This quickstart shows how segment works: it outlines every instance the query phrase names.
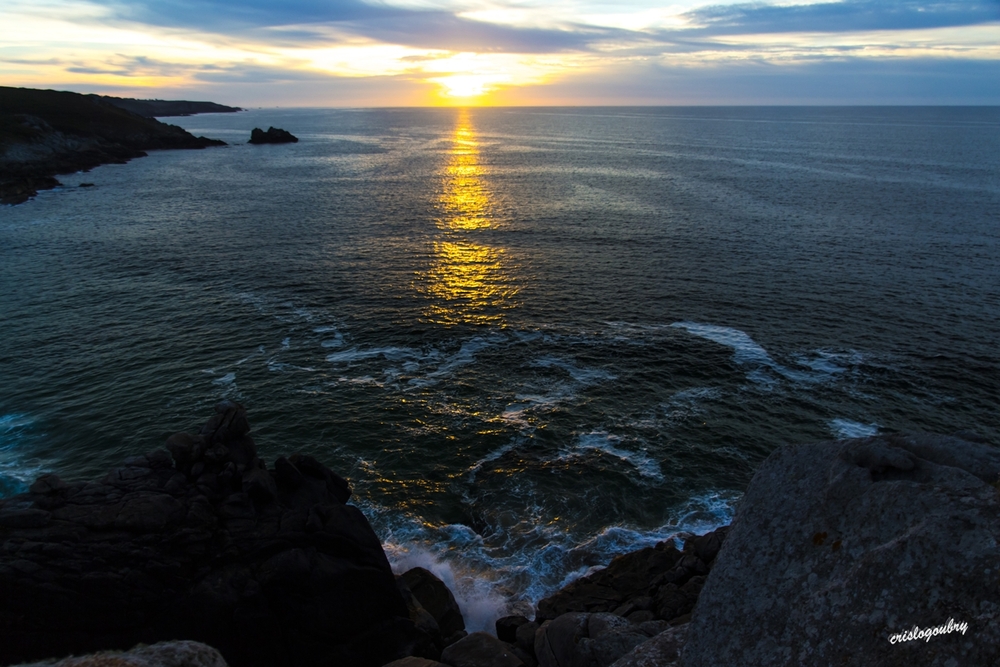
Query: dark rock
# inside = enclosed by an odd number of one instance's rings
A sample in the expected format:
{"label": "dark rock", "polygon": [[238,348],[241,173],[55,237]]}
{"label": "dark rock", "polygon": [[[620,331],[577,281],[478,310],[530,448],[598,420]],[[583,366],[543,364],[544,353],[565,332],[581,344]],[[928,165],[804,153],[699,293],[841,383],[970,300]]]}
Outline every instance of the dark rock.
{"label": "dark rock", "polygon": [[412,656],[404,658],[387,663],[384,667],[446,667],[444,664],[433,660]]}
{"label": "dark rock", "polygon": [[298,489],[280,488],[257,457],[242,406],[224,401],[199,436],[171,436],[167,447],[132,459],[100,481],[66,483],[51,475],[40,477],[26,494],[0,500],[0,664],[184,638],[215,646],[233,667],[324,667],[332,664],[373,667],[427,648],[427,634],[415,627],[379,541],[360,510],[343,502],[348,484],[314,459],[297,459],[305,471]]}
{"label": "dark rock", "polygon": [[[869,438],[784,447],[773,452],[756,473],[738,507],[734,521],[696,605],[682,662],[687,667],[733,664],[751,665],[1000,665],[1000,607],[996,592],[1000,586],[1000,496],[995,485],[1000,475],[1000,450],[990,445],[931,435],[889,435]],[[946,625],[950,620],[967,628],[916,640],[899,640],[898,633]]]}
{"label": "dark rock", "polygon": [[270,127],[266,132],[258,128],[254,128],[251,133],[251,137],[248,143],[255,144],[268,144],[291,143],[299,142],[297,138],[287,131],[279,128]]}
{"label": "dark rock", "polygon": [[277,488],[273,477],[266,469],[258,468],[254,468],[243,473],[242,478],[242,488],[254,502],[265,504],[274,500],[277,496]]}
{"label": "dark rock", "polygon": [[542,624],[536,633],[535,642],[535,655],[541,667],[569,667],[574,659],[576,646],[582,638],[588,637],[587,629],[589,614],[578,612],[572,612],[561,615],[555,619]]}
{"label": "dark rock", "polygon": [[534,658],[535,656],[534,650],[535,636],[539,627],[538,623],[533,621],[519,626],[516,631],[516,643],[517,647]]}
{"label": "dark rock", "polygon": [[459,607],[452,593],[443,582],[428,570],[418,567],[407,571],[401,575],[408,588],[421,604],[434,618],[438,624],[442,634],[446,639],[455,633],[465,629],[464,620]]}
{"label": "dark rock", "polygon": [[447,636],[443,641],[444,646],[449,646],[467,637],[469,633],[465,630],[459,630]]}
{"label": "dark rock", "polygon": [[115,651],[103,652],[87,655],[16,666],[17,667],[227,667],[226,662],[218,651],[211,647],[201,643],[190,641],[169,641],[154,644],[150,646],[139,645],[125,652]]}
{"label": "dark rock", "polygon": [[638,626],[640,631],[650,637],[656,636],[670,627],[668,622],[660,620],[641,622]]}
{"label": "dark rock", "polygon": [[452,667],[524,667],[524,663],[513,653],[512,648],[505,643],[485,632],[475,632],[449,646],[442,652],[441,661]]}
{"label": "dark rock", "polygon": [[656,615],[653,611],[647,610],[636,610],[626,616],[626,617],[631,623],[640,624],[648,621],[652,621],[656,619]]}
{"label": "dark rock", "polygon": [[649,636],[627,620],[611,613],[568,613],[544,624],[537,633],[535,649],[540,667],[607,667],[637,646],[649,640]]}
{"label": "dark rock", "polygon": [[518,646],[510,645],[510,649],[514,655],[524,663],[525,667],[537,667],[538,663],[533,654],[524,650]]}
{"label": "dark rock", "polygon": [[410,619],[417,630],[425,635],[426,639],[414,651],[414,655],[436,659],[440,657],[440,652],[446,645],[438,624],[436,620],[421,604],[413,594],[402,577],[397,575],[395,578],[397,586],[406,605]]}
{"label": "dark rock", "polygon": [[86,182],[88,183],[80,183],[78,187],[82,188],[86,188],[95,187],[95,183]]}
{"label": "dark rock", "polygon": [[695,587],[689,587],[684,594],[678,591],[692,578],[705,576],[727,534],[724,527],[701,536],[688,536],[683,553],[678,551],[671,543],[660,542],[655,548],[646,548],[617,557],[605,568],[571,583],[538,603],[536,620],[552,619],[564,613],[577,612],[599,613],[608,612],[634,619],[638,623],[654,620],[669,620],[689,612],[697,598]]}
{"label": "dark rock", "polygon": [[676,667],[679,663],[681,653],[686,643],[689,629],[689,625],[681,625],[661,632],[645,643],[640,644],[613,663],[610,667]]}
{"label": "dark rock", "polygon": [[517,630],[520,626],[530,622],[526,617],[518,615],[501,617],[495,622],[496,634],[497,638],[505,642],[513,644],[516,643]]}
{"label": "dark rock", "polygon": [[39,509],[6,509],[0,510],[0,526],[5,526],[11,528],[37,528],[42,527],[49,523],[51,517],[51,513],[47,511]]}

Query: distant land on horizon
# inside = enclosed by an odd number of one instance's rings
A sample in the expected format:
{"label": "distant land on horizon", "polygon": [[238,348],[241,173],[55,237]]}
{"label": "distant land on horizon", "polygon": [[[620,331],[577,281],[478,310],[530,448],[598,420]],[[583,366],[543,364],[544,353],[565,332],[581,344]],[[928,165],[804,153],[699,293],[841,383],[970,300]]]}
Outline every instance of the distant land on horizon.
{"label": "distant land on horizon", "polygon": [[98,96],[118,107],[148,118],[163,117],[188,116],[205,113],[232,113],[244,110],[239,107],[233,107],[206,101],[169,100],[124,98],[108,96]]}

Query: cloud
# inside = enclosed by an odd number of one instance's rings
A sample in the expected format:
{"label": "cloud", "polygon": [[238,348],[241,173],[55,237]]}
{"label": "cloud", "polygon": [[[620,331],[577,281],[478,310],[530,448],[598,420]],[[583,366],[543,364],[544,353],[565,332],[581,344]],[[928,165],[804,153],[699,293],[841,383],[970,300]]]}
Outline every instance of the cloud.
{"label": "cloud", "polygon": [[503,91],[497,100],[497,104],[630,105],[937,105],[943,104],[1000,105],[1000,69],[996,61],[957,61],[928,58],[874,60],[857,58],[839,60],[813,60],[785,65],[756,61],[732,62],[723,67],[674,66],[654,61],[628,62],[596,72],[567,77],[539,88],[513,88]]}
{"label": "cloud", "polygon": [[194,2],[187,0],[142,0],[135,2],[116,0],[93,0],[111,11],[116,20],[161,27],[178,28],[289,43],[293,41],[300,47],[311,43],[328,43],[332,32],[347,34],[398,45],[459,51],[520,53],[546,53],[586,49],[591,40],[624,34],[619,29],[569,24],[562,29],[511,26],[472,20],[444,10],[408,8],[368,4],[355,0],[295,0],[279,3],[272,0],[213,0]]}
{"label": "cloud", "polygon": [[904,30],[976,25],[1000,20],[1000,2],[953,1],[928,2],[917,0],[848,0],[843,2],[827,2],[815,4],[786,6],[757,3],[706,6],[683,14],[684,18],[698,27],[680,32],[716,35],[793,32],[844,32],[874,30]]}

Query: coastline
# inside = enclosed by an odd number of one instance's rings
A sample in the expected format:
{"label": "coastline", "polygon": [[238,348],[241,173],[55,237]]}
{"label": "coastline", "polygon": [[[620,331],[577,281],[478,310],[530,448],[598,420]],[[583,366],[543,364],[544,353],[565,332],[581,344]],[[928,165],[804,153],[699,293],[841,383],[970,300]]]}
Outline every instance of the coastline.
{"label": "coastline", "polygon": [[59,186],[58,175],[90,170],[103,164],[120,164],[145,155],[148,150],[173,149],[195,149],[226,145],[223,141],[195,136],[182,129],[130,111],[98,96],[48,90],[0,87],[0,204],[22,204],[43,189]]}
{"label": "coastline", "polygon": [[[983,586],[984,567],[998,558],[1000,450],[974,436],[891,435],[781,447],[757,470],[731,526],[685,539],[682,551],[667,542],[626,554],[540,601],[533,615],[498,618],[495,633],[467,632],[462,610],[442,580],[420,566],[393,576],[381,544],[363,514],[350,504],[350,484],[314,458],[299,454],[278,458],[271,468],[258,458],[244,408],[224,400],[197,435],[174,434],[163,448],[129,460],[100,481],[65,483],[53,474],[40,476],[27,493],[0,501],[0,580],[5,588],[2,662],[20,661],[178,639],[202,642],[217,649],[232,666],[344,664],[371,666],[619,667],[726,664],[771,665],[837,665],[944,664],[949,657],[984,665],[1000,656],[999,608],[989,604],[990,586]],[[922,632],[922,642],[906,641],[942,613],[960,632]],[[914,584],[931,592],[915,599]],[[947,555],[961,544],[962,558]],[[934,638],[934,651],[919,648]]]}

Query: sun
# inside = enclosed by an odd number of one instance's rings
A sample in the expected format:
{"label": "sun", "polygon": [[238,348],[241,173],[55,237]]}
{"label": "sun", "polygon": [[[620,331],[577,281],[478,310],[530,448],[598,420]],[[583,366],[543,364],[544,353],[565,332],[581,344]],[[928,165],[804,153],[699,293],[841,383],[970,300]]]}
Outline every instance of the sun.
{"label": "sun", "polygon": [[487,76],[471,74],[473,75],[453,75],[433,80],[444,88],[443,92],[447,97],[466,98],[472,98],[481,96],[489,92],[491,80]]}

